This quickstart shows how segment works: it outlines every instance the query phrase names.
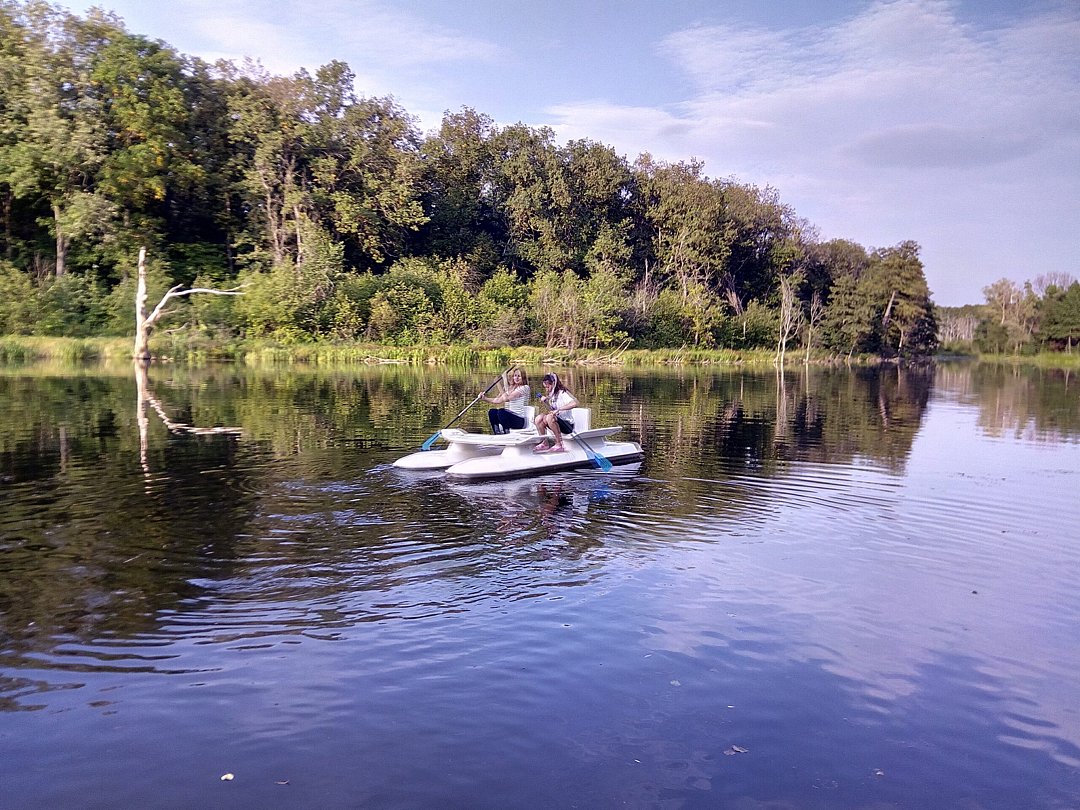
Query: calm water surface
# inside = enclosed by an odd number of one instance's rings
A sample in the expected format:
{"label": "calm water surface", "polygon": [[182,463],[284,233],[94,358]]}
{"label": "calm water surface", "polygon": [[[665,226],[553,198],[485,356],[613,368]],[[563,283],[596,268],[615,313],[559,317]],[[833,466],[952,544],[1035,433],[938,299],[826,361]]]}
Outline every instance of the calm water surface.
{"label": "calm water surface", "polygon": [[594,407],[594,424],[619,424],[647,450],[642,466],[486,484],[455,484],[389,466],[453,417],[488,381],[485,374],[378,367],[336,372],[153,368],[140,385],[129,368],[79,373],[41,369],[0,372],[0,808],[316,808],[1080,808],[1080,400],[1076,376],[958,365],[924,370],[765,374],[710,370],[572,372],[572,390]]}

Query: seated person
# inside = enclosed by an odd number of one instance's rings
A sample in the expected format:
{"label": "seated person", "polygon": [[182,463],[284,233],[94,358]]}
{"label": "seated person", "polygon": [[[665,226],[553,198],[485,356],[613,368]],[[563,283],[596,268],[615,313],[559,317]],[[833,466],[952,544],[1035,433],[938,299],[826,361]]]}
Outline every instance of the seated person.
{"label": "seated person", "polygon": [[[563,452],[562,434],[573,434],[572,408],[578,407],[578,401],[563,385],[556,374],[550,373],[541,378],[545,393],[540,400],[547,404],[551,411],[537,416],[534,421],[537,431],[543,439],[535,448],[535,452]],[[553,435],[553,441],[547,437],[548,430]]]}
{"label": "seated person", "polygon": [[512,429],[520,429],[526,426],[525,409],[529,400],[530,392],[526,373],[523,369],[516,367],[503,375],[502,393],[494,397],[489,397],[485,394],[481,394],[482,399],[493,404],[505,404],[505,407],[489,409],[488,415],[493,433],[498,435],[507,433]]}

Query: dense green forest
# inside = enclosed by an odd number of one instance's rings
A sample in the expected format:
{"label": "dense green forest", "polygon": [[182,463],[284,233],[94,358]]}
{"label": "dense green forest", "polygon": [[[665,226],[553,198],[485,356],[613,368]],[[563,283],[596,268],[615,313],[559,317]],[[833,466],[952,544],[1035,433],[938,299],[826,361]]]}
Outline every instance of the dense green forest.
{"label": "dense green forest", "polygon": [[[119,18],[96,10],[82,18],[38,0],[0,0],[0,334],[80,337],[131,334],[134,328],[135,263],[140,245],[148,248],[151,303],[175,285],[244,290],[241,296],[192,296],[178,300],[169,324],[192,342],[227,344],[258,338],[288,345],[317,341],[604,348],[721,347],[913,356],[933,352],[939,344],[938,322],[915,241],[871,250],[847,240],[819,241],[814,227],[781,201],[777,190],[708,176],[698,160],[665,164],[643,153],[632,162],[590,139],[558,144],[551,129],[502,125],[471,108],[446,113],[437,132],[421,133],[415,120],[392,99],[359,96],[350,67],[338,61],[288,77],[270,75],[257,64],[205,63],[126,30]],[[1079,287],[1058,284],[1044,290],[1024,328],[1032,345],[1071,346],[1078,336]],[[978,339],[1004,350],[1016,349],[1015,334],[981,310]]]}

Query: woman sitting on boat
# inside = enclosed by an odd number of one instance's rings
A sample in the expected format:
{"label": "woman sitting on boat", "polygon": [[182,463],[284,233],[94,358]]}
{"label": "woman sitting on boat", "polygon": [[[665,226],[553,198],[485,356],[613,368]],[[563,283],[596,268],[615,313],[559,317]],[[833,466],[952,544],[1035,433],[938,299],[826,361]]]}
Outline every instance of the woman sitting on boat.
{"label": "woman sitting on boat", "polygon": [[[573,434],[574,426],[571,413],[573,408],[578,407],[578,401],[563,385],[555,373],[547,373],[541,380],[546,393],[539,398],[549,406],[550,411],[536,416],[534,421],[537,431],[543,440],[534,448],[535,452],[561,452],[565,450],[562,441],[562,434]],[[546,436],[549,429],[552,433],[553,441]]]}
{"label": "woman sitting on boat", "polygon": [[523,369],[516,367],[503,376],[503,392],[494,397],[489,397],[485,394],[480,395],[485,401],[494,404],[504,404],[505,407],[489,409],[488,415],[492,430],[496,435],[508,433],[512,429],[520,429],[526,426],[525,410],[530,396],[530,390],[526,373]]}

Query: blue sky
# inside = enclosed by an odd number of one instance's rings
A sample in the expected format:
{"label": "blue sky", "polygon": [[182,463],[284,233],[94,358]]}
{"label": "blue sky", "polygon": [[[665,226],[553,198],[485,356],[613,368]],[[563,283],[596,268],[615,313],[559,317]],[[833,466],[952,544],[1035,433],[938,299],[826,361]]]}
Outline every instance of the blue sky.
{"label": "blue sky", "polygon": [[288,74],[338,59],[351,65],[360,95],[391,95],[428,130],[436,128],[444,111],[469,106],[504,124],[550,125],[561,139],[588,138],[610,145],[631,160],[644,151],[661,160],[702,159],[710,176],[770,187],[825,239],[846,238],[871,248],[918,241],[934,301],[945,306],[982,302],[982,288],[1003,276],[1020,283],[1046,273],[1080,273],[1080,0],[650,0],[550,0],[525,3],[514,0],[169,0],[101,0],[95,4],[68,1],[65,6],[82,15],[93,4],[116,12],[131,30],[206,59],[252,57],[276,74]]}

